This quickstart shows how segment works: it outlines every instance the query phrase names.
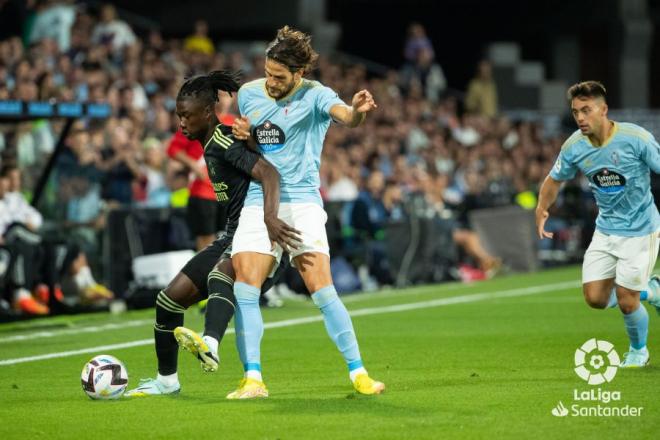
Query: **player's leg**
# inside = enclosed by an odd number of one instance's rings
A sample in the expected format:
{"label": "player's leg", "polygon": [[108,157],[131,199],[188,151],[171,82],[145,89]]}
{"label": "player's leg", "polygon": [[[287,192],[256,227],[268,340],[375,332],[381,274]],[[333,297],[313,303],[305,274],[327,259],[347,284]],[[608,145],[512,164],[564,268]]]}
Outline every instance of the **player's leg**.
{"label": "player's leg", "polygon": [[[585,301],[590,307],[594,308],[603,309],[611,306],[611,298],[614,290],[614,280],[616,276],[616,267],[618,258],[613,252],[610,237],[598,231],[596,231],[588,248],[584,255],[582,273],[582,284]],[[613,297],[617,298],[615,292]]]}
{"label": "player's leg", "polygon": [[244,376],[237,390],[229,394],[226,398],[237,399],[260,397],[266,397],[268,393],[262,378],[261,370],[260,345],[263,334],[263,321],[259,305],[259,298],[262,285],[281,257],[281,249],[271,244],[263,219],[263,208],[256,206],[243,207],[232,247],[232,262],[235,273],[234,293],[238,307],[235,316],[236,342],[239,355],[244,368]]}
{"label": "player's leg", "polygon": [[196,303],[203,298],[195,284],[182,269],[165,289],[159,292],[156,302],[156,321],[154,328],[155,349],[158,363],[158,374],[156,379],[148,379],[140,382],[138,387],[129,391],[125,395],[129,397],[142,397],[151,395],[176,394],[181,390],[177,372],[178,345],[174,335],[174,330],[183,324],[185,310],[191,305]]}
{"label": "player's leg", "polygon": [[260,346],[264,330],[263,320],[259,305],[259,299],[263,282],[271,272],[276,260],[272,255],[263,254],[255,252],[241,252],[232,256],[232,261],[236,274],[236,280],[234,284],[234,292],[238,306],[235,315],[236,343],[239,356],[244,368],[244,377],[240,383],[238,389],[226,396],[230,399],[241,399],[257,397],[268,397],[268,392],[262,378],[261,367]]}
{"label": "player's leg", "polygon": [[350,378],[358,392],[365,394],[378,394],[384,390],[384,384],[371,379],[363,365],[356,336],[349,313],[339,297],[333,284],[330,267],[329,248],[324,225],[327,219],[327,215],[320,206],[312,204],[293,204],[284,207],[291,210],[290,218],[283,217],[284,220],[302,233],[302,248],[292,252],[295,264],[299,271],[307,288],[312,294],[312,299],[323,315],[325,326],[328,334],[344,358],[348,368]]}
{"label": "player's leg", "polygon": [[177,327],[174,334],[181,347],[190,352],[201,362],[202,369],[207,372],[217,372],[219,361],[218,348],[236,308],[236,300],[233,292],[234,274],[230,258],[224,258],[215,265],[208,275],[208,289],[209,295],[205,315],[205,324],[203,336],[198,335],[195,331],[184,327]]}
{"label": "player's leg", "polygon": [[[188,277],[198,292],[197,301],[209,296],[209,287],[216,287],[213,283],[209,284],[209,276],[215,277],[217,273],[214,269],[223,256],[230,245],[232,240],[232,236],[224,236],[213,241],[213,243],[205,248],[191,259],[182,270]],[[204,371],[216,371],[218,366],[217,348],[218,339],[202,337],[192,330],[179,325],[174,330],[174,337],[180,347],[189,352],[199,361]],[[207,305],[206,319],[214,323],[219,312],[224,312],[216,303],[209,314]],[[232,281],[231,262],[226,262],[223,267],[230,276],[224,275],[228,280]],[[229,308],[227,321],[231,319],[233,312],[233,304],[225,304]],[[231,283],[228,291],[231,295]]]}
{"label": "player's leg", "polygon": [[619,237],[615,238],[620,258],[617,265],[616,278],[618,303],[623,316],[630,342],[629,349],[621,365],[622,368],[642,367],[649,363],[649,353],[647,348],[648,324],[649,319],[647,310],[640,302],[640,291],[648,286],[648,279],[656,261],[658,248],[656,234],[650,234],[642,237]]}

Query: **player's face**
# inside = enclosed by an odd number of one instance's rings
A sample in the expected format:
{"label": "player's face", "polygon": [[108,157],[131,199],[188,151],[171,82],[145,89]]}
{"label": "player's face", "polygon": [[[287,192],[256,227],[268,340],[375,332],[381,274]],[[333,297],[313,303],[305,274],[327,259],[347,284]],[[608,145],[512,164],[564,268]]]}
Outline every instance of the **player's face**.
{"label": "player's face", "polygon": [[286,66],[271,59],[267,59],[265,65],[266,89],[270,97],[275,99],[279,99],[287,95],[301,78],[301,72],[292,73]]}
{"label": "player's face", "polygon": [[206,106],[199,101],[194,99],[179,99],[176,103],[176,113],[179,118],[181,131],[187,139],[202,141],[207,133],[209,124],[209,111],[208,106]]}
{"label": "player's face", "polygon": [[607,119],[607,106],[603,99],[597,98],[577,97],[572,100],[571,107],[572,114],[582,134],[586,136],[599,132],[603,124]]}

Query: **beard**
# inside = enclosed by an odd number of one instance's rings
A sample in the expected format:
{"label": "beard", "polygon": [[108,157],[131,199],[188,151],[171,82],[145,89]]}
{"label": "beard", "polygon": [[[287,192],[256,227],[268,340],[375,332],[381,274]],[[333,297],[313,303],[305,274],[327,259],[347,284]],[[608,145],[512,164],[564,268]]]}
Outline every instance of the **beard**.
{"label": "beard", "polygon": [[281,89],[275,89],[268,87],[267,88],[268,93],[270,97],[275,99],[279,99],[285,96],[293,89],[295,85],[295,81],[293,80],[292,79],[291,83],[287,84],[285,88]]}

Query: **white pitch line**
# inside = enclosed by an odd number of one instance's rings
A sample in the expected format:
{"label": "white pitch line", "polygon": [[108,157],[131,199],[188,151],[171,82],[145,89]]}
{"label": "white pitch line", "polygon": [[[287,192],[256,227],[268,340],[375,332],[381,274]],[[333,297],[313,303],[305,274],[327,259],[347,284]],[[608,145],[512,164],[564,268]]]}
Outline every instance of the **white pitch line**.
{"label": "white pitch line", "polygon": [[[470,294],[432,300],[387,306],[366,308],[349,311],[350,315],[355,317],[398,312],[457,304],[468,303],[492,299],[505,298],[532,295],[560,289],[577,287],[581,284],[575,280],[548,285],[514,289],[484,293]],[[153,344],[153,339],[144,339],[124,343],[92,347],[64,352],[59,352],[13,359],[0,360],[0,366],[58,358],[68,357],[83,354],[115,350]],[[315,322],[324,320],[321,314],[315,316],[298,318],[266,323],[265,328],[274,328],[287,327]],[[233,333],[233,329],[228,329],[228,333]]]}
{"label": "white pitch line", "polygon": [[153,319],[145,320],[137,320],[127,321],[120,323],[111,323],[99,326],[79,327],[61,330],[45,331],[31,332],[31,333],[16,335],[0,338],[0,343],[14,342],[42,338],[47,338],[70,334],[90,333],[101,332],[101,331],[118,329],[130,327],[135,327],[148,324],[153,324]]}

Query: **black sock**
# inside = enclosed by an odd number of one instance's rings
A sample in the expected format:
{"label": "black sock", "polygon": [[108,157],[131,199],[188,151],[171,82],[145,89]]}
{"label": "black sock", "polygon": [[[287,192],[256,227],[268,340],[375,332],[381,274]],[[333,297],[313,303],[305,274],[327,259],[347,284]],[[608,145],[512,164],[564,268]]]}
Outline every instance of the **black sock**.
{"label": "black sock", "polygon": [[173,374],[177,372],[178,350],[178,344],[173,334],[175,328],[183,325],[185,309],[167,296],[164,291],[160,291],[157,297],[156,308],[156,323],[154,327],[154,332],[156,353],[158,361],[158,373],[164,376]]}
{"label": "black sock", "polygon": [[235,311],[236,301],[233,291],[233,280],[228,275],[216,270],[212,270],[208,277],[208,288],[209,296],[206,308],[204,335],[210,336],[216,339],[220,342],[225,333],[229,323]]}

